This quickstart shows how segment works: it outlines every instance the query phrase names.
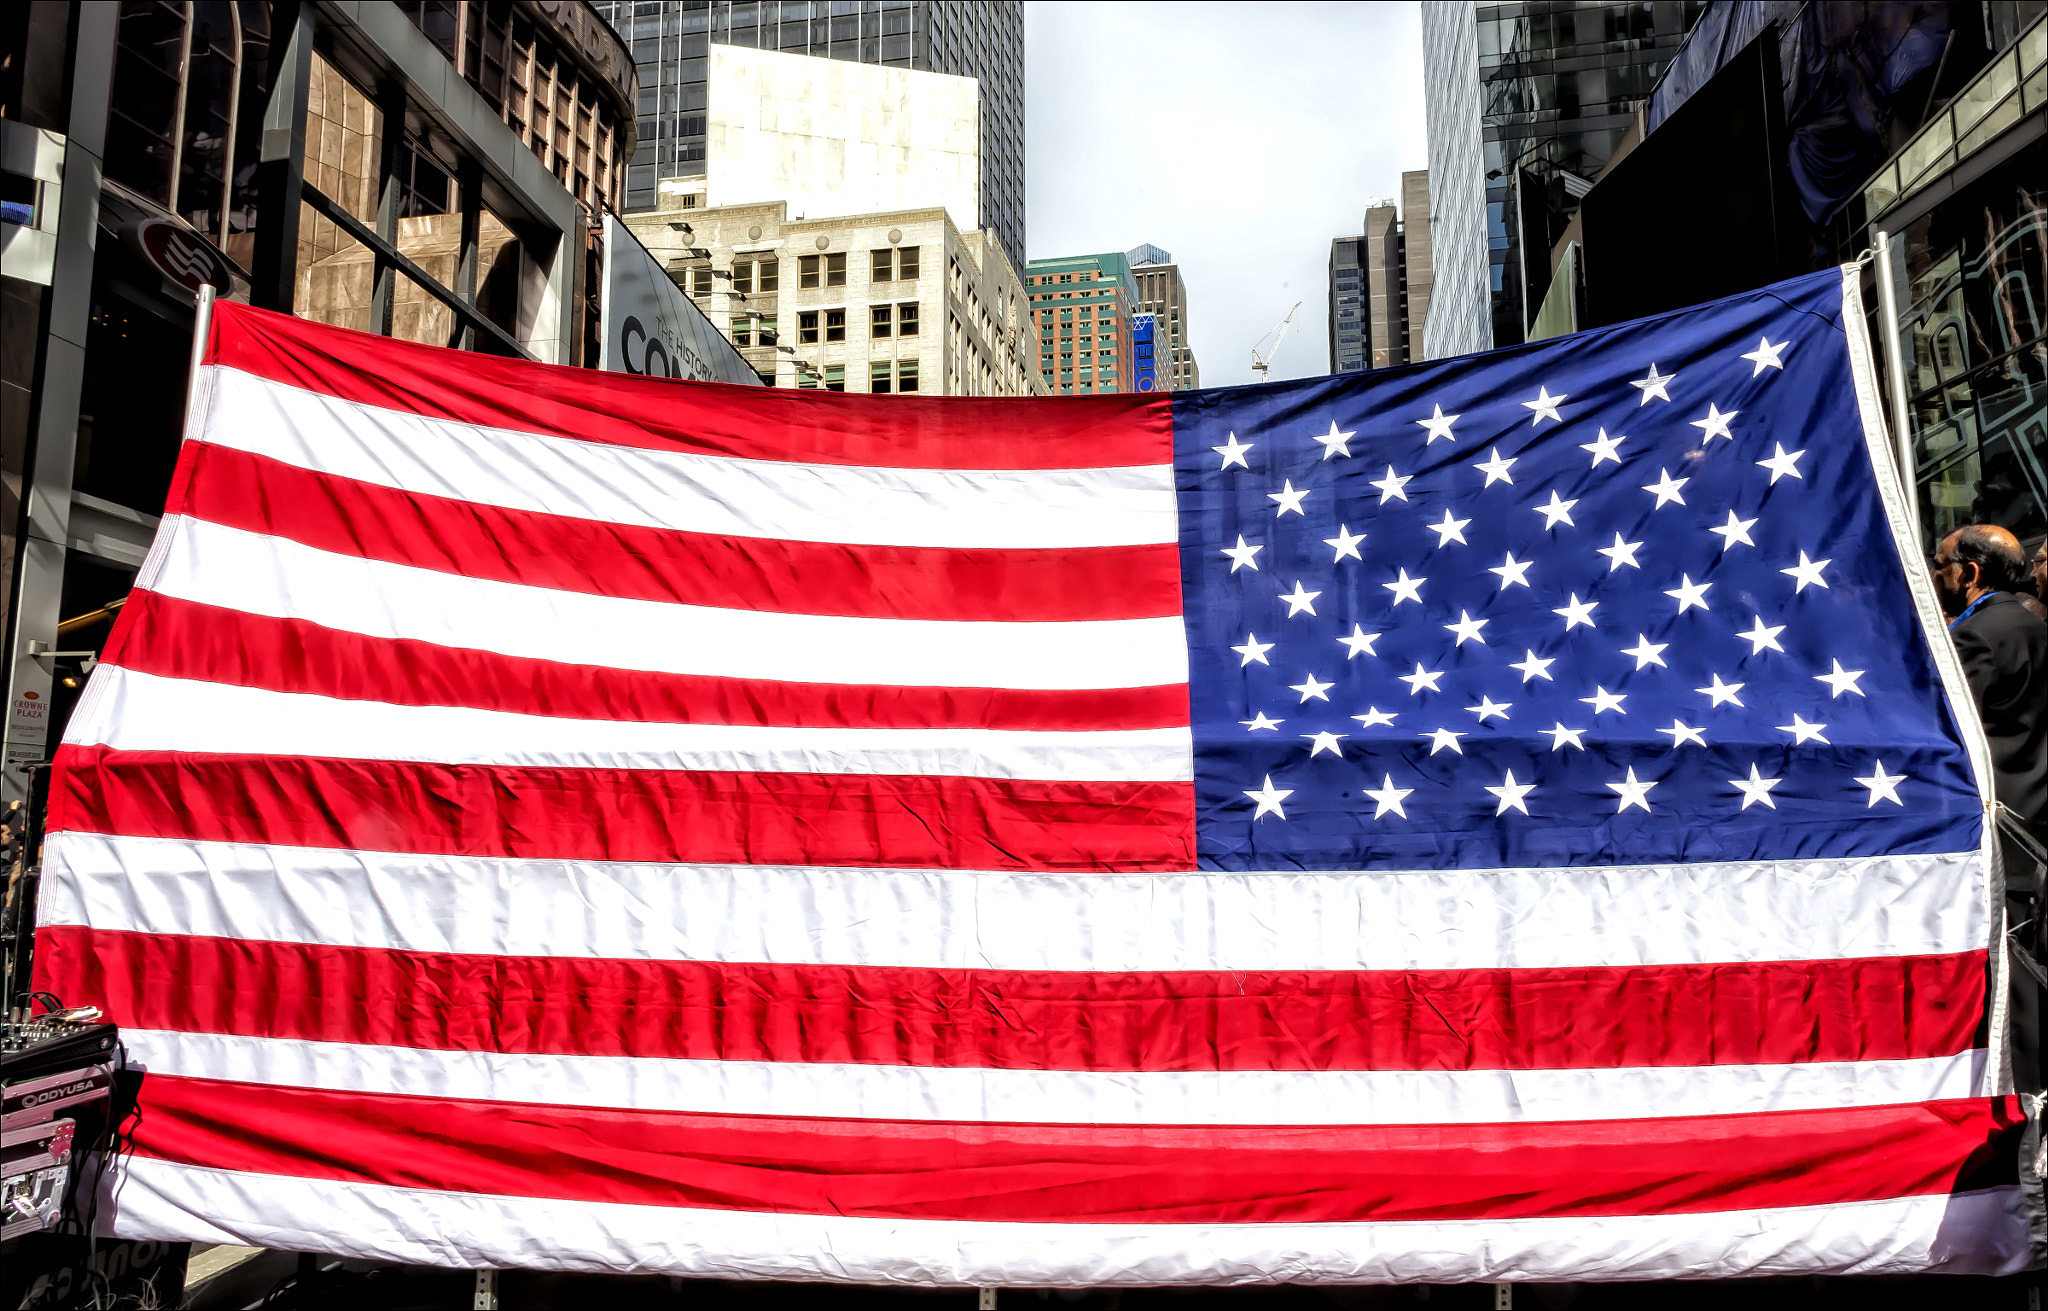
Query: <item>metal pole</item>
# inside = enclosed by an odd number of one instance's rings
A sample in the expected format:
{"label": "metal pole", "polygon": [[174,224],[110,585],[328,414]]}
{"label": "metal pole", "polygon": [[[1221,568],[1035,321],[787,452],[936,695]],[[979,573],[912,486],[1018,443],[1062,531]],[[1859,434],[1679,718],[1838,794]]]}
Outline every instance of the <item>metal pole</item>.
{"label": "metal pole", "polygon": [[188,431],[193,417],[193,408],[197,395],[202,363],[209,341],[211,320],[217,293],[214,283],[203,284],[197,293],[193,340],[189,359],[186,407],[186,424]]}
{"label": "metal pole", "polygon": [[1906,514],[1914,542],[1925,549],[1920,520],[1916,462],[1908,407],[1895,279],[1893,270],[1891,234],[1883,230],[1874,232],[1882,338],[1886,359],[1886,382],[1888,410],[1903,487]]}

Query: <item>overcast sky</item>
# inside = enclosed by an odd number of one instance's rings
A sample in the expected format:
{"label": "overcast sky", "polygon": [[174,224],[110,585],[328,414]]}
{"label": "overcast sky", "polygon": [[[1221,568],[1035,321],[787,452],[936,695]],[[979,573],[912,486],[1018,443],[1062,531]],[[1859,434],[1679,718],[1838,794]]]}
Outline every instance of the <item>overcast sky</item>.
{"label": "overcast sky", "polygon": [[1411,3],[1142,4],[1031,0],[1026,6],[1028,248],[1034,259],[1124,250],[1148,241],[1174,254],[1187,284],[1192,342],[1205,387],[1251,382],[1250,351],[1298,299],[1303,303],[1272,370],[1275,380],[1327,372],[1326,300],[1329,241],[1359,232],[1367,197],[1398,195],[1400,172],[1427,167],[1418,5]]}

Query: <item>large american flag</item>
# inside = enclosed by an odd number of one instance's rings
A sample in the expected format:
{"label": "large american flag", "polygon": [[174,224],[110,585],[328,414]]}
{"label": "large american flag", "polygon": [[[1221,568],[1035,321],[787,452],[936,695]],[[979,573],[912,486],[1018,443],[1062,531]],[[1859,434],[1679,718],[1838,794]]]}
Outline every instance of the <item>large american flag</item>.
{"label": "large american flag", "polygon": [[215,314],[167,517],[59,753],[42,906],[38,985],[110,1011],[146,1074],[134,1144],[107,1202],[119,1235],[237,1242],[419,1263],[965,1285],[1518,1280],[2021,1268],[2028,1264],[1980,739],[1925,583],[1905,548],[1851,283],[1833,272],[1663,318],[1436,365],[1155,398],[875,398],[666,383],[421,348],[222,304]]}

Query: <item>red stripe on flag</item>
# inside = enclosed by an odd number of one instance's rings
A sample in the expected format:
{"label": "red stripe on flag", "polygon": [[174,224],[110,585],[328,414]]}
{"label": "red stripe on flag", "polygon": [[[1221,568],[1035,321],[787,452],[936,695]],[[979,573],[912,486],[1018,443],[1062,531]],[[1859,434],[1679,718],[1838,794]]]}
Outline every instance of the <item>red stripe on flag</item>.
{"label": "red stripe on flag", "polygon": [[1061,782],[925,776],[498,767],[399,762],[115,751],[66,744],[58,753],[50,828],[146,836],[458,855],[533,858],[1096,872],[1192,869],[1195,801],[1191,783]]}
{"label": "red stripe on flag", "polygon": [[452,352],[223,302],[215,313],[206,361],[337,398],[457,422],[634,447],[765,460],[886,467],[976,470],[1084,468],[1165,465],[1172,462],[1172,410],[1169,398],[1131,394],[1045,398],[958,398],[864,395],[697,383],[553,366],[481,354]]}
{"label": "red stripe on flag", "polygon": [[613,1110],[284,1088],[146,1074],[134,1137],[141,1154],[216,1169],[450,1191],[625,1204],[914,1219],[1128,1223],[1312,1223],[1653,1215],[1834,1204],[2013,1184],[2023,1118],[2015,1097],[1879,1107],[1630,1121],[1409,1126],[1217,1127],[1004,1124],[814,1119]]}
{"label": "red stripe on flag", "polygon": [[37,984],[73,1004],[94,1003],[126,1027],[430,1049],[528,1054],[1087,1071],[1588,1069],[1885,1060],[1948,1056],[1970,1048],[1981,1016],[1985,954],[1671,966],[1332,972],[1068,972],[468,955],[54,927],[40,930]]}
{"label": "red stripe on flag", "polygon": [[979,728],[1030,731],[1094,731],[1186,727],[1190,719],[1185,685],[1125,689],[1029,690],[815,684],[670,674],[561,663],[402,639],[377,638],[326,628],[304,620],[272,618],[136,590],[124,609],[102,658],[108,663],[152,674],[340,698],[408,705],[462,706],[527,714],[627,721],[841,728]]}
{"label": "red stripe on flag", "polygon": [[165,511],[302,543],[318,549],[483,579],[621,598],[724,608],[824,615],[958,621],[1047,622],[1148,618],[1180,614],[1178,545],[1064,549],[952,549],[800,542],[671,531],[510,509],[401,491],[312,471],[226,447],[194,442],[187,450],[189,465]]}

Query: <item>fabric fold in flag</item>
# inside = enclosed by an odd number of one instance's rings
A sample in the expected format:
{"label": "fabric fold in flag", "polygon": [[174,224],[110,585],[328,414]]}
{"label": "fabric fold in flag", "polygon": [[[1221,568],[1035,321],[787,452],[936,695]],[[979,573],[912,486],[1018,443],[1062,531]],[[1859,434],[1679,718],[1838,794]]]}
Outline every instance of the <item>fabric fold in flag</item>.
{"label": "fabric fold in flag", "polygon": [[601,374],[424,348],[225,304],[215,310],[164,524],[58,753],[40,911],[36,984],[121,1022],[144,1075],[135,1149],[109,1198],[114,1232],[464,1265],[985,1286],[1597,1279],[2024,1269],[2022,1106],[2012,1095],[1980,732],[1904,529],[1853,278],[1835,272],[1562,341],[1377,373],[1178,394],[1009,400],[790,393]]}

